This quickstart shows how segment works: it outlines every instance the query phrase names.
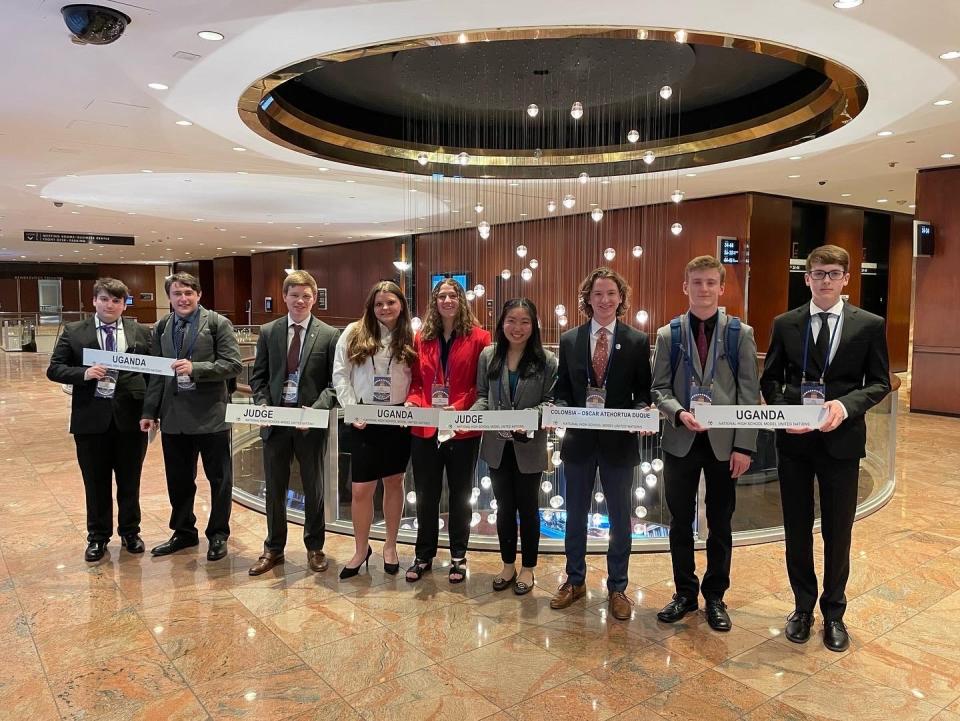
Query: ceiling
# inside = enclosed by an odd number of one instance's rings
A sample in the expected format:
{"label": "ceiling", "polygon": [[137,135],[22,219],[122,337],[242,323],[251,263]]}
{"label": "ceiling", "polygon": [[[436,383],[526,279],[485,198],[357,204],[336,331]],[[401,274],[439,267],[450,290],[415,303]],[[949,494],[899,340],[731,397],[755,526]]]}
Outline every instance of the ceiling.
{"label": "ceiling", "polygon": [[[787,150],[697,169],[695,178],[680,174],[686,199],[752,190],[910,213],[917,169],[957,164],[941,154],[960,153],[960,60],[942,61],[939,54],[960,49],[960,5],[954,0],[925,0],[905,11],[901,0],[868,0],[853,10],[836,10],[830,0],[781,0],[777,2],[676,0],[670,3],[628,0],[595,0],[588,5],[539,0],[452,3],[447,0],[270,0],[143,0],[138,4],[103,1],[134,20],[117,43],[101,47],[72,45],[59,13],[62,2],[19,0],[4,6],[4,24],[15,29],[0,46],[0,64],[8,77],[0,121],[0,260],[115,262],[165,262],[391,236],[407,231],[457,227],[474,200],[423,179],[322,161],[272,143],[251,131],[238,116],[237,101],[251,82],[278,69],[322,53],[429,34],[498,28],[597,24],[685,29],[763,39],[824,56],[850,68],[866,82],[870,96],[864,111],[842,129]],[[24,229],[136,234],[133,248],[72,246],[22,241]],[[491,222],[515,220],[526,199],[537,197],[535,181],[523,181],[485,193],[486,216]],[[635,201],[636,177],[622,176],[604,185],[604,208]],[[211,29],[226,36],[221,42],[204,41],[196,34]],[[524,210],[530,218],[543,214],[539,207]],[[148,88],[159,81],[167,90]]]}

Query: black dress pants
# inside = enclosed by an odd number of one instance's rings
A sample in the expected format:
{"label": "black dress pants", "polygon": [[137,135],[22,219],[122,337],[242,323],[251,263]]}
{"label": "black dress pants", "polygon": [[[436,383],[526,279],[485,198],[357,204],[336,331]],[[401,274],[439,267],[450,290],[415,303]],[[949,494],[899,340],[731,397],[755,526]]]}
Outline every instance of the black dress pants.
{"label": "black dress pants", "polygon": [[[706,600],[721,600],[730,583],[730,572],[732,553],[732,531],[731,524],[736,502],[736,480],[731,477],[728,460],[717,460],[706,432],[698,433],[688,453],[683,457],[664,452],[664,480],[666,501],[671,514],[669,538],[676,594],[695,601],[701,591]],[[693,527],[701,470],[706,480],[705,506],[708,527],[707,550],[707,566],[702,583],[698,582],[695,565]]]}
{"label": "black dress pants", "polygon": [[211,501],[209,519],[205,534],[208,539],[220,538],[225,540],[230,536],[229,523],[232,500],[232,464],[229,429],[221,432],[205,434],[181,434],[161,433],[162,447],[166,472],[167,488],[172,509],[169,527],[176,533],[186,537],[198,538],[194,509],[198,457],[202,460],[203,468],[211,489]]}
{"label": "black dress pants", "polygon": [[494,494],[497,501],[497,530],[502,560],[506,564],[514,564],[516,559],[518,534],[517,519],[519,512],[519,527],[521,542],[522,566],[532,568],[537,565],[540,534],[539,495],[542,472],[532,473],[523,473],[518,470],[513,443],[509,442],[505,444],[499,468],[490,468]]}
{"label": "black dress pants", "polygon": [[801,456],[791,455],[780,450],[778,468],[784,521],[786,561],[789,579],[795,596],[796,609],[812,613],[817,600],[818,585],[813,556],[814,484],[815,476],[819,486],[821,517],[821,532],[824,543],[824,574],[820,608],[824,620],[842,620],[846,606],[845,587],[849,576],[852,529],[857,506],[859,459],[837,459],[829,456],[819,431],[810,432],[810,452]]}
{"label": "black dress pants", "polygon": [[117,432],[112,421],[109,431],[103,433],[74,435],[77,456],[84,483],[87,522],[87,541],[109,541],[113,532],[113,478],[116,477],[118,514],[117,533],[122,537],[140,532],[141,512],[139,498],[142,465],[147,450],[147,434],[139,431],[127,432]]}
{"label": "black dress pants", "polygon": [[282,553],[287,542],[287,500],[292,460],[296,458],[299,467],[304,493],[304,543],[307,550],[322,550],[325,540],[325,527],[323,493],[323,471],[321,465],[322,452],[326,442],[326,430],[313,428],[305,431],[287,427],[273,427],[269,436],[263,443],[266,489],[267,536],[264,545],[264,550]]}
{"label": "black dress pants", "polygon": [[447,479],[449,508],[447,527],[450,544],[451,558],[465,558],[470,534],[472,480],[479,450],[480,437],[448,440],[438,446],[436,436],[429,438],[414,436],[411,440],[411,455],[417,501],[416,512],[418,527],[416,546],[416,557],[424,561],[433,559],[437,553],[439,526],[439,511],[444,473]]}

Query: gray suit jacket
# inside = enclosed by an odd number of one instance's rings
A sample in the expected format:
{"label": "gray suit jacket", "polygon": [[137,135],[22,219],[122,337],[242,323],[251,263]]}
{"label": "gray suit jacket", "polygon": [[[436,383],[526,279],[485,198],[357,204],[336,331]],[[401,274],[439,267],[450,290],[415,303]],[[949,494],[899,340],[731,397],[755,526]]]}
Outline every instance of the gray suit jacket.
{"label": "gray suit jacket", "polygon": [[[669,324],[658,329],[655,348],[652,388],[654,402],[666,418],[663,428],[661,443],[664,450],[676,456],[683,456],[689,452],[696,435],[677,421],[678,410],[689,410],[684,406],[689,392],[690,376],[686,360],[688,355],[689,317],[686,313],[681,316],[681,348],[675,375],[670,367],[671,345],[671,330]],[[745,324],[741,325],[738,350],[724,348],[729,317],[721,310],[707,353],[707,377],[711,374],[715,343],[721,343],[716,350],[717,366],[713,373],[713,403],[719,405],[755,405],[760,403],[756,345],[752,328]],[[718,460],[727,460],[733,447],[751,451],[756,451],[758,429],[718,429],[708,431],[711,446]],[[734,378],[727,356],[730,351],[739,353],[738,378]],[[696,372],[703,378],[703,372],[698,355],[694,352],[691,360]]]}
{"label": "gray suit jacket", "polygon": [[[300,379],[298,388],[300,405],[320,409],[333,409],[336,405],[336,394],[332,386],[332,371],[336,345],[340,331],[312,316],[304,338],[299,367]],[[258,338],[255,361],[250,380],[254,403],[262,405],[277,406],[282,403],[282,386],[287,377],[286,368],[288,344],[288,323],[286,315],[262,326]],[[260,432],[262,438],[268,439],[273,429],[264,425]]]}
{"label": "gray suit jacket", "polygon": [[[516,443],[499,437],[498,432],[484,432],[482,436],[480,455],[491,468],[499,468],[504,447],[507,442],[513,443],[518,467],[521,473],[535,473],[548,469],[547,433],[539,429],[532,440],[525,443]],[[495,354],[495,345],[490,345],[482,351],[478,363],[477,390],[478,398],[470,410],[511,410],[508,370],[504,367],[498,382],[491,382],[488,376],[489,368]],[[517,388],[516,410],[539,408],[554,401],[554,388],[557,380],[558,360],[552,352],[545,350],[546,362],[544,370],[531,376],[520,378]]]}
{"label": "gray suit jacket", "polygon": [[[185,346],[193,345],[190,359],[193,364],[192,378],[196,384],[196,389],[178,393],[176,376],[151,375],[144,404],[142,418],[159,419],[164,433],[196,435],[225,431],[230,427],[224,420],[226,406],[229,401],[227,381],[237,376],[242,370],[239,348],[231,322],[226,318],[201,306],[198,313],[197,330],[189,326]],[[158,322],[154,329],[152,354],[173,359],[177,357],[174,340],[175,314],[171,314]]]}

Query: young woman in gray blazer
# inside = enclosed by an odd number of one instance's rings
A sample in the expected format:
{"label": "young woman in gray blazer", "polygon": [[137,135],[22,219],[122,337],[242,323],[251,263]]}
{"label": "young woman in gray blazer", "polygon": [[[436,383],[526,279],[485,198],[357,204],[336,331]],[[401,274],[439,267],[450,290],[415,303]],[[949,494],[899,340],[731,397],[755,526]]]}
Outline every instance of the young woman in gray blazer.
{"label": "young woman in gray blazer", "polygon": [[[542,473],[548,466],[546,431],[538,430],[532,438],[521,432],[483,432],[480,454],[489,467],[497,506],[497,529],[504,569],[493,580],[494,591],[501,591],[513,584],[516,595],[527,594],[533,587],[540,538],[539,489]],[[558,363],[556,356],[542,347],[537,311],[534,303],[524,297],[507,301],[498,320],[494,344],[484,349],[479,359],[477,383],[478,398],[470,410],[516,410],[541,407],[553,401]],[[515,567],[518,531],[516,520],[519,511],[522,564],[519,575]]]}

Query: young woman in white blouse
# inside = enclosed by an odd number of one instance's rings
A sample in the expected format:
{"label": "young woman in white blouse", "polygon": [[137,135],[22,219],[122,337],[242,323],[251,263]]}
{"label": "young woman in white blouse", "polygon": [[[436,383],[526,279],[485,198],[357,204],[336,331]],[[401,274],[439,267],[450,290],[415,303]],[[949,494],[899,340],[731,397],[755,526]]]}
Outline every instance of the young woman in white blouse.
{"label": "young woman in white blouse", "polygon": [[[411,377],[410,367],[416,358],[413,346],[413,333],[407,301],[400,287],[391,281],[380,281],[372,288],[367,298],[362,318],[348,326],[338,339],[333,368],[333,382],[340,406],[361,404],[402,405],[407,398]],[[352,520],[356,547],[354,555],[340,572],[340,579],[354,577],[370,558],[369,533],[374,514],[373,499],[378,479],[384,481],[383,512],[386,528],[386,538],[383,550],[384,571],[392,575],[399,571],[397,537],[403,505],[403,479],[410,456],[410,436],[407,428],[355,422],[350,430],[349,450],[351,454]]]}

